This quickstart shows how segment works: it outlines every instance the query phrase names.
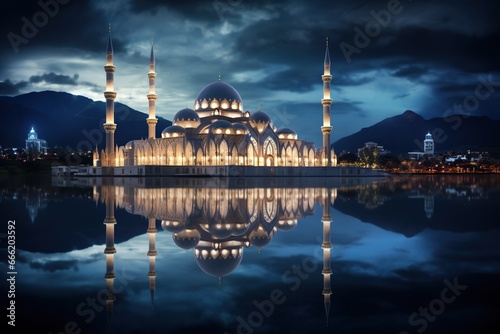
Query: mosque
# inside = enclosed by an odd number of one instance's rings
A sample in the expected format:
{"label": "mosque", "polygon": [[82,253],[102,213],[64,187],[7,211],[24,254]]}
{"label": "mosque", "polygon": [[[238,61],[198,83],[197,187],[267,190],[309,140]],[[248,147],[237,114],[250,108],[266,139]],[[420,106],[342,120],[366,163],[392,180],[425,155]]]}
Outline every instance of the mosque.
{"label": "mosque", "polygon": [[[244,109],[242,98],[236,89],[220,79],[207,85],[201,89],[194,102],[193,109],[185,108],[175,114],[172,125],[162,130],[160,139],[156,135],[156,126],[157,122],[155,104],[157,97],[155,90],[156,77],[154,47],[152,42],[149,64],[149,92],[147,96],[149,103],[149,115],[147,119],[148,138],[141,140],[131,140],[124,146],[115,146],[114,137],[117,126],[114,121],[114,101],[118,93],[114,91],[114,74],[116,68],[113,63],[113,47],[110,31],[107,45],[105,70],[106,76],[106,88],[104,94],[106,101],[106,121],[103,126],[106,134],[106,148],[94,152],[93,167],[81,172],[81,175],[97,176],[101,175],[130,176],[195,174],[248,176],[257,175],[309,176],[325,175],[325,169],[317,167],[336,167],[337,159],[334,151],[330,145],[330,134],[332,130],[330,123],[330,116],[332,100],[330,94],[330,58],[327,39],[324,62],[322,111],[323,121],[321,128],[323,143],[322,147],[315,149],[314,143],[300,139],[296,131],[290,128],[276,128],[270,116],[262,110],[251,112]],[[343,170],[343,174],[360,174],[359,168],[357,172]]]}

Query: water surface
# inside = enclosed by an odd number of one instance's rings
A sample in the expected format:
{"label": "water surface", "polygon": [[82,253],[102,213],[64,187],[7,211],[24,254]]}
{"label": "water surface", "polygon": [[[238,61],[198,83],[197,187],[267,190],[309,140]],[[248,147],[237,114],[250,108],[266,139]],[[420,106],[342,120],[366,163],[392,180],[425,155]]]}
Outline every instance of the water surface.
{"label": "water surface", "polygon": [[[497,333],[500,290],[497,286],[500,277],[499,256],[500,177],[463,175],[376,179],[302,179],[298,180],[266,179],[90,179],[69,180],[55,179],[49,184],[1,184],[0,214],[3,222],[16,220],[16,330],[28,328],[37,333],[337,333]],[[2,240],[2,272],[7,273],[6,228]]]}

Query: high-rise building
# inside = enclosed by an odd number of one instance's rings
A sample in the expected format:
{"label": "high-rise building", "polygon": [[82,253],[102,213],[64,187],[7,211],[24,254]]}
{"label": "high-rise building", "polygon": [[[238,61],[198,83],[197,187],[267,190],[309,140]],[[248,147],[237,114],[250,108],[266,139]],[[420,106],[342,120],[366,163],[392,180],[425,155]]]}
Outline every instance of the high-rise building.
{"label": "high-rise building", "polygon": [[429,133],[427,133],[425,137],[424,144],[424,154],[434,155],[434,140],[432,139],[432,135]]}
{"label": "high-rise building", "polygon": [[44,139],[39,139],[38,136],[33,127],[32,127],[31,131],[28,133],[28,137],[26,140],[26,152],[28,155],[30,159],[34,159],[38,158],[42,154],[46,154],[47,152],[47,143]]}

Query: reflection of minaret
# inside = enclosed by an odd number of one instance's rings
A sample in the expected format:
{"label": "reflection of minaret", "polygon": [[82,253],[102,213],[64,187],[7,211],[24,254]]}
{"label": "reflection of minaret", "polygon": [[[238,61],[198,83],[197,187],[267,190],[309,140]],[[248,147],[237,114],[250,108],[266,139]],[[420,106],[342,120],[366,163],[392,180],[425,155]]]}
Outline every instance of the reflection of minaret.
{"label": "reflection of minaret", "polygon": [[331,193],[329,189],[323,188],[323,213],[322,217],[323,227],[323,241],[321,246],[323,250],[323,268],[322,272],[324,280],[323,292],[326,317],[327,326],[328,325],[330,305],[331,303],[331,296],[332,292],[331,287],[331,276],[332,272],[331,267],[331,258],[330,260],[331,250],[332,246],[330,236],[330,226],[332,219],[330,215]]}
{"label": "reflection of minaret", "polygon": [[114,215],[115,201],[114,186],[110,186],[102,190],[108,190],[105,192],[106,208],[106,216],[104,223],[106,226],[106,247],[104,251],[106,258],[106,273],[104,277],[106,281],[106,287],[107,291],[106,298],[106,311],[108,318],[108,323],[112,322],[111,321],[113,310],[113,305],[116,298],[114,294],[114,282],[115,278],[114,267],[114,256],[116,252],[114,244],[114,229],[116,222]]}
{"label": "reflection of minaret", "polygon": [[156,235],[157,231],[156,226],[156,218],[148,218],[148,227],[147,232],[149,236],[149,249],[147,255],[149,258],[149,270],[148,274],[149,280],[149,286],[151,298],[151,304],[153,308],[154,295],[156,275],[156,258],[157,252],[155,247]]}

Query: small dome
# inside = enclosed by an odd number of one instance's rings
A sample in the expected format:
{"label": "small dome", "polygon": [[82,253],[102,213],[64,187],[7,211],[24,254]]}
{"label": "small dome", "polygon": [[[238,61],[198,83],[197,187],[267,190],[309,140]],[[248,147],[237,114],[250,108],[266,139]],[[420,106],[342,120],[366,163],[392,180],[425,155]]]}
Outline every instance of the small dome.
{"label": "small dome", "polygon": [[198,230],[194,229],[186,229],[177,233],[173,233],[172,236],[175,243],[179,247],[187,250],[193,248],[199,243],[200,239],[200,234]]}
{"label": "small dome", "polygon": [[267,113],[264,112],[259,110],[259,111],[255,112],[250,115],[250,123],[252,127],[257,129],[259,133],[262,133],[267,127],[268,126],[273,127],[273,124],[270,117]]}
{"label": "small dome", "polygon": [[185,128],[192,128],[197,127],[200,123],[200,119],[198,114],[192,109],[188,108],[184,108],[176,113],[173,119],[173,125],[176,125],[181,126]]}
{"label": "small dome", "polygon": [[229,122],[225,120],[218,120],[214,122],[209,126],[210,131],[215,134],[233,134],[234,132],[233,125]]}
{"label": "small dome", "polygon": [[287,128],[281,128],[277,130],[276,131],[276,135],[278,135],[278,138],[283,139],[297,139],[297,134],[293,129]]}
{"label": "small dome", "polygon": [[269,115],[268,114],[260,110],[250,115],[250,120],[251,122],[260,123],[271,123],[271,119]]}
{"label": "small dome", "polygon": [[234,130],[235,134],[239,135],[243,135],[248,133],[249,130],[248,129],[244,124],[240,123],[235,123],[232,125]]}
{"label": "small dome", "polygon": [[161,136],[162,134],[162,138],[180,137],[184,135],[186,131],[183,127],[176,125],[171,125],[163,130]]}
{"label": "small dome", "polygon": [[135,146],[134,141],[130,141],[125,145],[125,149],[133,149]]}

